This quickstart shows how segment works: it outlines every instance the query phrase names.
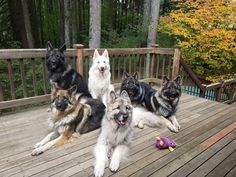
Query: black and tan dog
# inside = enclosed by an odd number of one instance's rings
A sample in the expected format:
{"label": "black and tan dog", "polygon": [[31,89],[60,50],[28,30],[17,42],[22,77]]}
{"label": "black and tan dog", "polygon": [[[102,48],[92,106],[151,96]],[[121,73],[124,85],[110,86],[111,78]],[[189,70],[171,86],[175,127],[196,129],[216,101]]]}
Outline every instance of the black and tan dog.
{"label": "black and tan dog", "polygon": [[83,95],[87,96],[91,96],[88,90],[87,84],[85,82],[82,76],[68,64],[66,63],[65,58],[64,51],[66,50],[66,46],[65,44],[63,45],[59,48],[54,48],[50,42],[47,43],[46,60],[46,64],[49,75],[49,80],[51,84],[55,84],[58,88],[65,89],[65,90],[70,88],[75,85],[76,85],[77,89],[77,92]]}
{"label": "black and tan dog", "polygon": [[122,79],[121,91],[126,90],[133,104],[139,105],[134,110],[133,114],[135,124],[141,129],[145,125],[156,127],[157,126],[167,126],[171,131],[176,132],[181,128],[177,120],[175,115],[181,94],[181,81],[180,76],[171,81],[166,75],[163,79],[162,89],[158,91],[146,83],[138,81],[138,74],[137,72],[131,75],[125,72]]}
{"label": "black and tan dog", "polygon": [[[70,89],[66,90],[58,89],[58,87],[53,88],[52,96],[53,100],[51,104],[51,109],[49,121],[49,125],[52,130],[45,138],[34,146],[35,149],[30,153],[34,156],[42,153],[52,147],[56,145],[61,145],[66,143],[70,141],[74,132],[81,134],[89,132],[96,129],[100,127],[102,119],[105,113],[105,106],[99,101],[89,98],[86,99],[82,98],[78,98],[76,87],[76,85]],[[92,102],[93,108],[88,103]]]}

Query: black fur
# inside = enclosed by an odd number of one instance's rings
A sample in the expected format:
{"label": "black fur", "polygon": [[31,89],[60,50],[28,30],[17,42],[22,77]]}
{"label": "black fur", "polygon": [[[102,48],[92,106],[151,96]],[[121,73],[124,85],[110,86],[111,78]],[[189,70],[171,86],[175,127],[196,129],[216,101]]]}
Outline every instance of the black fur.
{"label": "black fur", "polygon": [[138,76],[137,72],[132,75],[127,74],[126,71],[123,75],[121,87],[121,91],[126,90],[129,95],[131,100],[133,104],[138,104],[143,106],[148,110],[152,112],[156,112],[157,111],[164,117],[168,118],[176,112],[179,99],[181,92],[180,77],[177,77],[175,80],[171,81],[166,77],[163,78],[163,85],[162,90],[158,91],[146,83],[138,81]]}
{"label": "black fur", "polygon": [[87,85],[80,74],[75,71],[71,66],[66,63],[65,58],[64,52],[66,49],[65,43],[61,48],[54,48],[49,41],[47,45],[46,60],[46,64],[49,75],[49,79],[51,84],[56,84],[57,87],[67,90],[68,89],[75,85],[77,86],[77,89],[78,93],[82,93],[83,95],[90,96]]}
{"label": "black fur", "polygon": [[79,99],[82,98],[86,100],[85,103],[91,106],[92,112],[91,116],[88,119],[90,120],[85,123],[83,130],[79,133],[85,133],[91,131],[100,127],[101,125],[101,121],[105,113],[105,106],[101,101],[91,98],[91,96],[88,90],[87,84],[86,83],[80,74],[75,71],[71,66],[66,63],[65,58],[64,52],[66,49],[65,43],[61,48],[54,48],[49,41],[47,45],[46,60],[46,65],[49,73],[49,77],[50,83],[57,87],[61,89],[67,90],[73,87],[74,86],[76,86],[77,91],[76,92],[80,95]]}
{"label": "black fur", "polygon": [[88,119],[88,120],[85,124],[83,129],[81,130],[81,134],[89,132],[98,128],[101,127],[101,123],[102,119],[105,114],[105,108],[106,108],[104,104],[100,101],[96,99],[88,98],[86,98],[86,104],[90,105],[92,110],[91,115]]}

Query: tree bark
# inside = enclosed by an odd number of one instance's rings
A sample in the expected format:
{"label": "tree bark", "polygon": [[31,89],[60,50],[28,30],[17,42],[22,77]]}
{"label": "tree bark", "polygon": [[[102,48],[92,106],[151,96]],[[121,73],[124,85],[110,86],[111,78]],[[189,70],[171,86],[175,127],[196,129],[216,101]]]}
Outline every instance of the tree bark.
{"label": "tree bark", "polygon": [[72,44],[76,44],[77,42],[77,6],[76,1],[78,0],[71,0],[71,11],[72,27]]}
{"label": "tree bark", "polygon": [[68,0],[64,0],[64,26],[65,34],[64,39],[65,37],[65,43],[67,47],[69,47],[71,43],[70,40],[70,1]]}
{"label": "tree bark", "polygon": [[90,0],[90,21],[89,38],[89,48],[100,48],[101,30],[101,0]]}
{"label": "tree bark", "polygon": [[148,33],[147,46],[150,47],[151,47],[151,45],[156,43],[157,26],[159,18],[160,4],[160,0],[151,0],[150,16],[149,20]]}
{"label": "tree bark", "polygon": [[34,39],[33,37],[31,25],[28,7],[28,1],[26,0],[21,0],[22,8],[23,12],[24,22],[26,34],[27,41],[28,43],[28,47],[30,48],[34,48]]}
{"label": "tree bark", "polygon": [[64,39],[65,34],[64,25],[65,20],[64,19],[64,0],[60,0],[58,1],[59,5],[59,9],[60,15],[59,14],[60,20],[59,26],[60,32],[61,35],[60,36],[60,43],[64,43],[65,41],[65,37]]}
{"label": "tree bark", "polygon": [[[28,5],[29,8],[30,6],[29,11],[30,16],[29,14],[30,19],[29,17],[31,24],[31,28],[35,44],[34,42],[34,45],[37,49],[38,48],[42,46],[41,33],[41,29],[40,31],[41,26],[40,19],[39,20],[40,16],[37,13],[37,6],[36,1],[29,0],[28,3],[29,7]],[[41,0],[37,0],[39,1]]]}
{"label": "tree bark", "polygon": [[[148,30],[147,47],[151,47],[151,45],[156,43],[157,26],[159,18],[160,4],[160,0],[150,0],[151,4],[150,9],[150,14]],[[150,55],[147,55],[146,63],[145,68],[145,76],[148,77],[149,77],[150,69]]]}
{"label": "tree bark", "polygon": [[143,18],[142,25],[145,29],[146,28],[149,22],[150,10],[151,6],[150,8],[151,4],[151,1],[149,0],[144,0],[143,9]]}

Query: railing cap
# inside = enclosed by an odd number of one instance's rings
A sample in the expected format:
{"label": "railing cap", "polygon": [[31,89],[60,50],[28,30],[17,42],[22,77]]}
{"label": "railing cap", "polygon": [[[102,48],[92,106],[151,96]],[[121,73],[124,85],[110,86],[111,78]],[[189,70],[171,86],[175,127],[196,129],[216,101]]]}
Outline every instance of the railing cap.
{"label": "railing cap", "polygon": [[75,44],[74,43],[73,48],[80,49],[84,48],[84,45],[80,44]]}
{"label": "railing cap", "polygon": [[152,47],[156,48],[159,47],[159,44],[151,44],[151,48]]}
{"label": "railing cap", "polygon": [[180,45],[176,45],[175,48],[181,49],[183,47]]}

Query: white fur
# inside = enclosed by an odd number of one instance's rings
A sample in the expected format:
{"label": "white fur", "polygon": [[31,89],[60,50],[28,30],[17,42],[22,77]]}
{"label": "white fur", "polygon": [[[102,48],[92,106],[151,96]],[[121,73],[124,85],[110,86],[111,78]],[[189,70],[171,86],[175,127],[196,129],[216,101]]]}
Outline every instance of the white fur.
{"label": "white fur", "polygon": [[178,131],[180,128],[180,126],[177,121],[175,116],[174,115],[169,118],[169,120],[160,115],[158,115],[158,112],[150,112],[146,109],[142,107],[136,107],[134,108],[133,109],[133,119],[134,125],[140,128],[143,128],[145,124],[146,125],[152,127],[167,127],[170,131],[174,132],[178,132]]}
{"label": "white fur", "polygon": [[129,144],[131,141],[132,134],[133,130],[133,124],[132,122],[128,125],[123,126],[118,128],[117,124],[114,120],[109,118],[109,115],[106,115],[103,120],[101,134],[100,134],[96,145],[94,149],[95,161],[94,169],[94,173],[95,177],[99,177],[103,176],[105,167],[108,165],[108,160],[110,157],[110,163],[109,167],[111,171],[117,171],[119,167],[121,161],[125,159],[127,156],[129,148]]}
{"label": "white fur", "polygon": [[[114,89],[114,88],[110,83],[111,77],[110,68],[108,51],[106,49],[101,56],[96,49],[93,56],[93,63],[89,71],[88,86],[89,90],[91,94],[94,99],[98,99],[102,101],[105,106],[107,107],[108,95],[112,89],[113,91]],[[104,68],[104,72],[101,72],[101,68]]]}

